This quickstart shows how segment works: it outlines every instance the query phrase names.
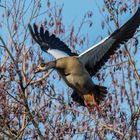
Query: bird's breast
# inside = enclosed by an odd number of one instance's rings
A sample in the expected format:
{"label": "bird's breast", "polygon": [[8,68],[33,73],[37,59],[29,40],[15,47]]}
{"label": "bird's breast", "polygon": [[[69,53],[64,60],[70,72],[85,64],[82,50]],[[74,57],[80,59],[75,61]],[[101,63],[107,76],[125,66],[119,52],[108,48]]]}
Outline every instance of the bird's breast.
{"label": "bird's breast", "polygon": [[83,64],[75,57],[69,57],[67,58],[58,60],[57,63],[57,69],[59,72],[62,78],[63,78],[67,85],[75,89],[75,88],[79,90],[80,92],[83,91],[81,92],[86,92],[88,89],[86,85],[93,85],[92,80],[89,74],[86,70]]}
{"label": "bird's breast", "polygon": [[86,86],[89,85],[93,85],[91,78],[88,77],[88,75],[81,74],[83,75],[78,74],[74,75],[76,74],[72,74],[67,76],[66,77],[67,82],[68,80],[69,86],[70,84],[72,88],[73,87],[77,89],[79,91],[84,93],[85,92],[89,90],[90,89]]}

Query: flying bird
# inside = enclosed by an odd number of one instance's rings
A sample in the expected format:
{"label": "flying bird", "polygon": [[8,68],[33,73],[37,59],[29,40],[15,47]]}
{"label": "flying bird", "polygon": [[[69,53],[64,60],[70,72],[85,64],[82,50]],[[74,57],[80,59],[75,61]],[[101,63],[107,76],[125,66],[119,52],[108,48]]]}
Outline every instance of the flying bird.
{"label": "flying bird", "polygon": [[29,29],[32,37],[40,46],[42,50],[54,56],[55,60],[50,62],[45,63],[41,63],[37,69],[38,73],[40,71],[46,71],[50,69],[56,69],[58,73],[63,79],[66,83],[67,85],[73,89],[73,92],[71,96],[73,100],[83,106],[86,106],[89,112],[91,113],[94,106],[98,112],[101,112],[101,109],[99,105],[105,98],[107,94],[107,88],[103,86],[97,85],[92,81],[92,77],[98,72],[107,61],[115,52],[120,46],[122,44],[126,42],[131,38],[133,37],[133,36],[140,24],[140,6],[137,11],[133,16],[133,17],[126,22],[122,27],[116,30],[110,35],[104,39],[81,54],[78,55],[78,54],[71,51],[71,50],[66,44],[53,34],[49,34],[48,30],[44,30],[43,26],[41,26],[39,31],[37,24],[33,24],[33,29],[29,23]]}

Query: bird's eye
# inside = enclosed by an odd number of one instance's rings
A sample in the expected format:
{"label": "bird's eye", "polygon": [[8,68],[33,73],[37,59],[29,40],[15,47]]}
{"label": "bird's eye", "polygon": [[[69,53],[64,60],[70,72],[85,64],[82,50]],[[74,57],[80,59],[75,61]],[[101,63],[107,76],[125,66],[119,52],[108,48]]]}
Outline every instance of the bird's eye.
{"label": "bird's eye", "polygon": [[43,67],[45,66],[45,63],[41,63],[40,66]]}

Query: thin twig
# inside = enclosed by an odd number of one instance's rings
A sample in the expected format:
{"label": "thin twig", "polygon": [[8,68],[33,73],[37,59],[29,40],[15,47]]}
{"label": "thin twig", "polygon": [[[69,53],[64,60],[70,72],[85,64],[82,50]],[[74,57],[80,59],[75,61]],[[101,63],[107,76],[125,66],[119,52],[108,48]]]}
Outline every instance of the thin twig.
{"label": "thin twig", "polygon": [[102,123],[101,121],[97,120],[95,115],[94,114],[90,115],[84,112],[80,112],[79,110],[68,108],[68,110],[75,110],[75,111],[80,113],[84,115],[85,116],[89,117],[89,118],[93,119],[96,125],[102,126],[102,128],[104,128],[117,134],[120,136],[124,136],[124,134],[116,129],[111,127],[111,125],[107,124],[107,125]]}
{"label": "thin twig", "polygon": [[49,71],[42,77],[37,80],[31,81],[27,84],[34,84],[39,82],[47,78],[53,70],[52,70],[50,71]]}
{"label": "thin twig", "polygon": [[[134,63],[133,62],[129,51],[125,42],[124,46],[127,53],[128,59],[131,65],[138,80],[140,83],[140,77],[138,73]],[[113,20],[117,29],[121,28],[120,27],[114,16],[112,12],[106,2],[105,5],[108,11],[112,17]]]}

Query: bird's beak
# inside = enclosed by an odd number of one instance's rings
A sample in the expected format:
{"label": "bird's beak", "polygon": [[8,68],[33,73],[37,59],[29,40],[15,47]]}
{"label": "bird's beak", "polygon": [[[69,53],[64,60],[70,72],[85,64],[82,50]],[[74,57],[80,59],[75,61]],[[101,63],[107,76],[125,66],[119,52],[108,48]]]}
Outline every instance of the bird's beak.
{"label": "bird's beak", "polygon": [[40,68],[38,66],[35,70],[35,73],[37,73],[41,72]]}

